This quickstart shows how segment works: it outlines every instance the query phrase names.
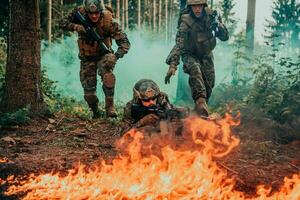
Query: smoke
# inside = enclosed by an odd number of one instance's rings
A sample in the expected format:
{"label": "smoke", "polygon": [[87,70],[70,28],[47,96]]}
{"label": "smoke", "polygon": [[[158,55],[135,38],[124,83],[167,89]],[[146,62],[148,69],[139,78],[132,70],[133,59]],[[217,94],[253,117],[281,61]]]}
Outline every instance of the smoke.
{"label": "smoke", "polygon": [[[164,84],[164,78],[168,68],[167,64],[165,64],[165,59],[174,45],[174,41],[167,42],[163,39],[158,39],[158,37],[150,34],[145,31],[135,31],[127,33],[131,44],[131,48],[128,54],[118,61],[114,71],[117,79],[115,96],[117,101],[126,102],[132,98],[132,89],[135,83],[142,78],[146,78],[154,80],[160,87],[160,89],[168,94],[171,101],[174,102],[176,96],[177,76],[171,78],[171,84],[167,85]],[[43,45],[42,58],[42,65],[47,71],[49,78],[57,82],[58,89],[61,94],[67,96],[72,96],[79,100],[83,100],[83,90],[81,86],[79,78],[80,62],[78,56],[77,37],[76,33],[58,41],[49,46]],[[231,56],[224,54],[230,54],[223,48],[218,47],[215,51],[215,61],[216,66],[217,82],[220,82],[229,73],[228,66]],[[104,95],[102,91],[100,77],[98,77],[97,94],[100,100],[104,100]],[[114,45],[113,47],[115,51],[118,47]]]}

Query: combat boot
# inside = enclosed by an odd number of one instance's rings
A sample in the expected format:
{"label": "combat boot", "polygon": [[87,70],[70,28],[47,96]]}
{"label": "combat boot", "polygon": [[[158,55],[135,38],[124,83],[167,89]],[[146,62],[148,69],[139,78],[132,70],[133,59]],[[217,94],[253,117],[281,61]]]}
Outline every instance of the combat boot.
{"label": "combat boot", "polygon": [[96,105],[93,105],[90,107],[93,113],[93,117],[91,118],[96,119],[101,117],[101,113],[98,107],[98,104],[94,104]]}
{"label": "combat boot", "polygon": [[117,117],[117,115],[114,105],[114,98],[112,97],[107,97],[105,98],[105,102],[106,116],[109,117]]}
{"label": "combat boot", "polygon": [[207,102],[206,104],[206,99],[201,97],[199,97],[196,101],[195,110],[196,114],[202,117],[207,117],[209,116]]}

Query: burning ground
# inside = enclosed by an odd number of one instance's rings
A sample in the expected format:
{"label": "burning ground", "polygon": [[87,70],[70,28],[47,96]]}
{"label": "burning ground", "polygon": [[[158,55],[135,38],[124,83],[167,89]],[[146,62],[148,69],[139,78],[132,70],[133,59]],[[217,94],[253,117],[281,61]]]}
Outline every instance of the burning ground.
{"label": "burning ground", "polygon": [[240,124],[236,120],[229,117],[216,121],[207,121],[195,118],[189,118],[184,122],[183,137],[171,137],[154,134],[150,135],[137,131],[130,131],[120,139],[119,134],[121,125],[113,121],[102,120],[86,121],[69,116],[61,115],[54,119],[34,120],[29,124],[25,126],[14,127],[8,130],[1,130],[0,153],[0,163],[2,194],[1,199],[148,199],[242,199],[250,198],[271,199],[300,199],[300,155],[300,142],[296,141],[288,144],[277,144],[272,135],[279,129],[266,119],[259,120],[242,116]]}

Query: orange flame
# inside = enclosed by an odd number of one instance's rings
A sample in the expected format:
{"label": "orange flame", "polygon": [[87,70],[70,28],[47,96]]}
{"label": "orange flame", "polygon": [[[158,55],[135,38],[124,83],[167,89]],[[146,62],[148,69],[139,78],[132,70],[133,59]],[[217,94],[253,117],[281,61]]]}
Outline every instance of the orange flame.
{"label": "orange flame", "polygon": [[79,165],[78,169],[71,169],[66,176],[55,174],[30,175],[27,179],[9,187],[5,195],[12,195],[26,192],[26,194],[23,199],[33,200],[38,199],[86,199],[90,200],[95,199],[139,199],[144,200],[157,199],[161,200],[166,199],[279,199],[300,200],[300,175],[295,175],[290,179],[286,178],[284,186],[278,192],[270,194],[271,189],[261,185],[257,189],[257,197],[250,198],[246,197],[244,193],[234,190],[235,182],[233,179],[229,179],[225,170],[218,167],[212,158],[217,157],[221,157],[230,153],[232,149],[239,144],[239,140],[231,134],[230,127],[239,124],[227,115],[224,119],[214,122],[192,117],[185,120],[184,125],[184,141],[177,146],[170,142],[170,138],[155,136],[151,138],[145,138],[143,133],[133,130],[125,134],[117,143],[118,148],[126,150],[109,164],[104,161],[97,165],[92,167],[87,167],[83,165]]}

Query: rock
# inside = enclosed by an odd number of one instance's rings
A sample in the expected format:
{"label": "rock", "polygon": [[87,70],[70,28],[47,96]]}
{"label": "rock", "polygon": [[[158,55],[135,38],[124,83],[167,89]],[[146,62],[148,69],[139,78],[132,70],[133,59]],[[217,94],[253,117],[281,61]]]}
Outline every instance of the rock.
{"label": "rock", "polygon": [[48,120],[50,124],[52,124],[56,121],[54,119],[50,118]]}

